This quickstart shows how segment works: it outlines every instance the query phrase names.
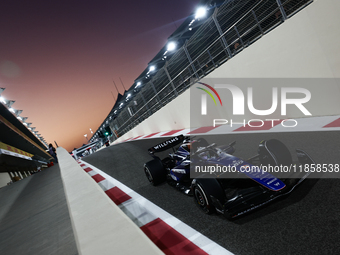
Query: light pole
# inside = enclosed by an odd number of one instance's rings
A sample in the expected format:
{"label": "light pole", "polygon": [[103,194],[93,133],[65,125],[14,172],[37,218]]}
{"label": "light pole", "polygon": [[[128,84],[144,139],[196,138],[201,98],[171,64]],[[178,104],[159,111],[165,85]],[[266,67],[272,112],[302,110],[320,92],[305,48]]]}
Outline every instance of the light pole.
{"label": "light pole", "polygon": [[84,136],[87,140],[88,143],[89,141],[87,137],[87,134],[84,135]]}

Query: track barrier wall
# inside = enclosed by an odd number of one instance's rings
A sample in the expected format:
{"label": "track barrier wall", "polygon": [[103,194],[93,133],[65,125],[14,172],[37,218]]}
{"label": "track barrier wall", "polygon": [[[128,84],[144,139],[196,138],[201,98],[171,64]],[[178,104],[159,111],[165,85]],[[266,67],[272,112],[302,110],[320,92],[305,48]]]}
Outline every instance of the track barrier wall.
{"label": "track barrier wall", "polygon": [[79,254],[87,255],[99,254],[103,255],[116,253],[123,254],[163,254],[137,226],[114,204],[97,184],[78,164],[69,154],[65,149],[58,147],[57,151],[60,169],[74,233]]}
{"label": "track barrier wall", "polygon": [[[340,35],[340,2],[332,0],[316,0],[298,13],[248,47],[244,49],[235,57],[231,59],[207,75],[204,80],[220,78],[340,78],[340,53],[339,49]],[[120,142],[130,138],[165,131],[192,128],[200,126],[210,126],[212,123],[190,123],[190,92],[186,91],[131,130],[115,141]],[[309,88],[317,95],[317,91],[322,91],[324,96],[317,101],[317,105],[311,106],[317,111],[312,117],[340,115],[340,107],[330,106],[329,99],[340,98],[340,88],[338,83],[333,88],[313,87]],[[267,88],[263,87],[256,91],[257,94],[268,93]],[[295,114],[294,118],[306,117],[301,114]]]}

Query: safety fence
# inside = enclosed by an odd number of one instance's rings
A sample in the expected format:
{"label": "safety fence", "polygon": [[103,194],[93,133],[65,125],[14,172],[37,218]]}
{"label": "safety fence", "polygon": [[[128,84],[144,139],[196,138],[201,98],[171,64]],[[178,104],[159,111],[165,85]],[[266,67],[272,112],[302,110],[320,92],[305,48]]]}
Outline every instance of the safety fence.
{"label": "safety fence", "polygon": [[106,122],[114,132],[113,140],[117,137],[121,136],[146,119],[183,92],[196,82],[201,79],[227,61],[235,56],[244,49],[281,24],[300,10],[312,2],[312,0],[227,0],[220,6],[215,8],[212,14],[183,45],[165,64],[162,68],[158,69],[156,74],[143,84],[135,86],[134,91],[135,95],[132,100],[128,100],[108,116]]}

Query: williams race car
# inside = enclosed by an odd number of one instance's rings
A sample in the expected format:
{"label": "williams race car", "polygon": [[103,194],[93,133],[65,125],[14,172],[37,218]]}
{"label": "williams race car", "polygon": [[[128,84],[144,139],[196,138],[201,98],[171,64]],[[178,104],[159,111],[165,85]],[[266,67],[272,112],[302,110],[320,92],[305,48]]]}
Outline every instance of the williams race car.
{"label": "williams race car", "polygon": [[[232,219],[259,208],[276,199],[292,192],[310,173],[302,171],[296,171],[301,165],[314,164],[313,159],[304,151],[296,149],[297,157],[299,162],[293,162],[288,148],[281,142],[275,139],[265,140],[260,143],[258,149],[258,154],[246,160],[233,156],[235,142],[226,145],[218,146],[214,144],[209,144],[204,138],[194,139],[181,135],[169,139],[152,147],[148,151],[154,159],[144,164],[144,171],[150,183],[155,186],[166,181],[167,183],[188,195],[193,196],[196,204],[207,214],[215,212],[221,213],[228,219]],[[267,170],[275,166],[291,170],[281,176]],[[155,153],[173,149],[167,158],[160,159]],[[196,171],[198,167],[202,172],[194,178],[190,178],[190,171]],[[222,170],[219,172],[215,169],[229,169],[227,176]]]}

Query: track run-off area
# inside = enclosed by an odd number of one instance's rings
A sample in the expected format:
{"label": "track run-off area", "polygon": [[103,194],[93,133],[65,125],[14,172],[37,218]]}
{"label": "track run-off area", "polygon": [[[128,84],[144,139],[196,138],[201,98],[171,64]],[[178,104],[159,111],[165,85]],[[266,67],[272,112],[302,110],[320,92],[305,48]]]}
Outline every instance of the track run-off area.
{"label": "track run-off area", "polygon": [[[308,178],[289,195],[266,206],[234,220],[229,221],[219,214],[207,215],[202,212],[194,202],[192,197],[187,196],[165,183],[155,187],[148,182],[143,170],[144,163],[152,159],[148,153],[147,149],[167,139],[167,137],[137,140],[113,145],[83,158],[84,161],[94,166],[125,185],[178,219],[234,254],[340,254],[340,179]],[[278,139],[286,144],[295,160],[296,160],[294,149],[301,149],[307,152],[317,163],[340,164],[340,131],[320,131],[318,132],[264,133],[227,134],[222,138],[237,142],[235,155],[244,159],[251,157],[257,153],[258,144],[264,139]],[[209,142],[218,144],[220,135],[213,136],[209,135]],[[165,151],[158,156],[162,157],[167,156]]]}

